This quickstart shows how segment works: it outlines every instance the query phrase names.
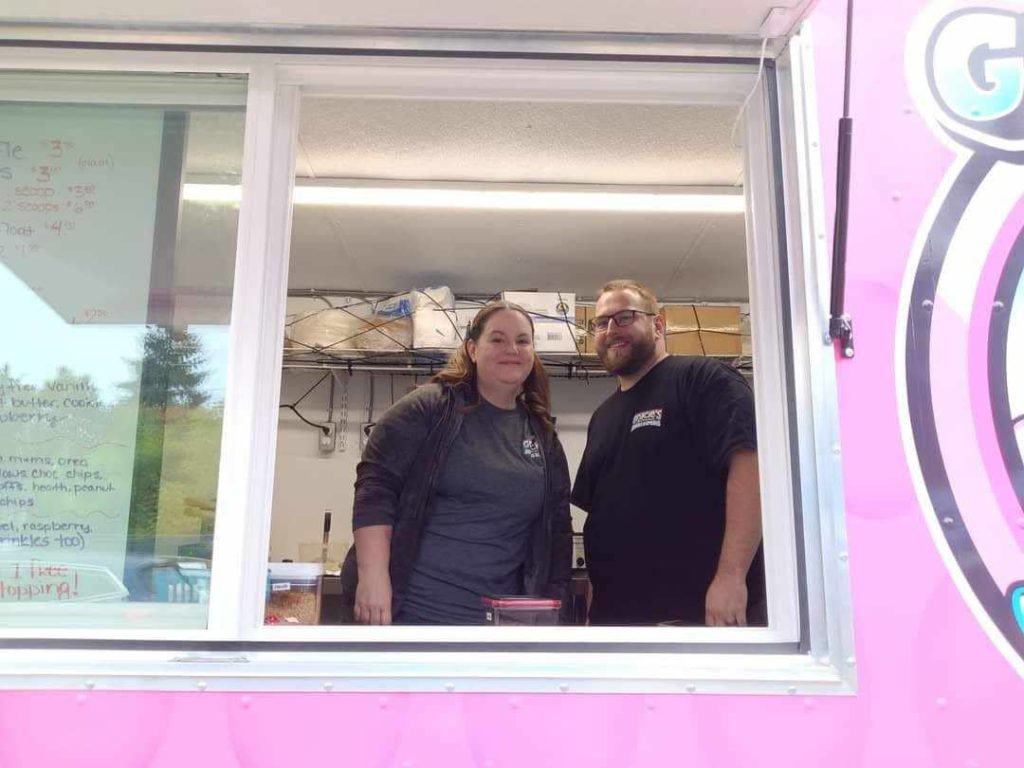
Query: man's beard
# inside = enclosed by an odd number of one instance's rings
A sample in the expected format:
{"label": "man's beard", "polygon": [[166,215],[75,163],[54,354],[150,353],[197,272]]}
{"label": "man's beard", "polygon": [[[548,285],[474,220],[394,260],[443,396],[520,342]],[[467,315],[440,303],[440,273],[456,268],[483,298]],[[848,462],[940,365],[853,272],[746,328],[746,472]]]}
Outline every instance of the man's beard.
{"label": "man's beard", "polygon": [[628,353],[624,355],[618,354],[613,361],[609,354],[608,346],[598,351],[599,358],[607,371],[613,375],[622,376],[632,375],[642,369],[654,356],[656,352],[655,338],[644,337],[633,341],[628,348]]}

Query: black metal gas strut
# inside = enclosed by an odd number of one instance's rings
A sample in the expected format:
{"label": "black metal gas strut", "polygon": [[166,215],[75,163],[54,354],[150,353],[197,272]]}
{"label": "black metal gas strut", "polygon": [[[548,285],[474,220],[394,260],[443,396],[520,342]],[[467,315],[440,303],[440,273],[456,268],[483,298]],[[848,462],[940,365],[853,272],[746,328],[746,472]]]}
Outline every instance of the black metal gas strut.
{"label": "black metal gas strut", "polygon": [[853,122],[850,116],[850,90],[853,10],[853,0],[848,0],[847,9],[843,115],[839,122],[838,134],[836,203],[833,240],[829,338],[832,342],[839,340],[843,357],[852,359],[854,352],[852,318],[844,312],[847,238],[849,218],[849,202]]}

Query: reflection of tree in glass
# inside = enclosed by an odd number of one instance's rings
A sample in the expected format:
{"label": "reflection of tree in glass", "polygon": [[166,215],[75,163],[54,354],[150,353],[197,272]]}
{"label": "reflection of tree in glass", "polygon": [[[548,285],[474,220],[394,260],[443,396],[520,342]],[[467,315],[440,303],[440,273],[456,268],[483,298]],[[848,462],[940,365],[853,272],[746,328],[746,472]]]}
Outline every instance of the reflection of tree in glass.
{"label": "reflection of tree in glass", "polygon": [[97,389],[91,378],[88,374],[77,374],[65,366],[59,366],[54,376],[46,380],[44,388],[62,392],[83,393],[90,393],[95,396]]}
{"label": "reflection of tree in glass", "polygon": [[204,368],[206,360],[200,339],[186,331],[174,331],[166,327],[154,326],[148,328],[144,340],[143,359],[128,362],[135,374],[132,380],[120,385],[121,389],[133,396],[138,391],[140,405],[162,407],[173,405],[196,407],[204,405],[210,396],[201,390],[208,373]]}
{"label": "reflection of tree in glass", "polygon": [[[213,527],[223,414],[220,398],[215,402],[202,390],[207,374],[203,367],[205,356],[199,338],[187,333],[174,334],[161,327],[147,330],[140,359],[127,362],[136,373],[137,380],[120,385],[121,396],[117,402],[103,401],[92,377],[62,365],[42,384],[31,384],[14,373],[10,363],[0,363],[0,413],[15,415],[0,425],[0,461],[17,467],[18,457],[56,462],[61,458],[73,457],[88,460],[88,470],[100,472],[101,484],[111,482],[117,490],[106,496],[87,497],[63,492],[35,493],[31,487],[8,489],[5,495],[26,500],[25,507],[4,510],[5,517],[16,524],[40,516],[104,522],[125,515],[125,495],[130,490],[127,554],[132,555],[191,555],[208,557]],[[134,455],[127,452],[135,435]],[[31,414],[32,420],[19,418],[19,414]]]}
{"label": "reflection of tree in glass", "polygon": [[204,367],[206,357],[200,339],[189,332],[154,326],[146,329],[141,360],[127,361],[136,374],[135,380],[120,385],[127,399],[140,398],[129,524],[129,550],[138,554],[151,554],[158,549],[171,549],[164,554],[176,554],[170,540],[159,546],[159,537],[187,537],[192,541],[201,523],[189,510],[188,500],[199,498],[212,504],[215,498],[222,413],[209,405],[209,395],[202,389],[208,374]]}

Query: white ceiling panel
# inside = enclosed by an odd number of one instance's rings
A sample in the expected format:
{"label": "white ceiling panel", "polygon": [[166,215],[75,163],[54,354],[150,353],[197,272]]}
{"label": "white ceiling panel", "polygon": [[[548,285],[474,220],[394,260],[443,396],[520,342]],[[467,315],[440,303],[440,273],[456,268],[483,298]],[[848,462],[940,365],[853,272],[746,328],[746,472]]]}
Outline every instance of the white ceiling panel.
{"label": "white ceiling panel", "polygon": [[734,107],[385,100],[305,98],[302,103],[297,173],[303,177],[336,178],[653,185],[737,185],[742,181],[742,157],[730,136],[738,112]]}
{"label": "white ceiling panel", "polygon": [[695,298],[709,300],[747,300],[749,289],[747,279],[745,225],[743,218],[738,216],[727,217],[720,216],[706,218],[700,237],[678,263],[672,275],[659,289],[664,296],[676,298]]}

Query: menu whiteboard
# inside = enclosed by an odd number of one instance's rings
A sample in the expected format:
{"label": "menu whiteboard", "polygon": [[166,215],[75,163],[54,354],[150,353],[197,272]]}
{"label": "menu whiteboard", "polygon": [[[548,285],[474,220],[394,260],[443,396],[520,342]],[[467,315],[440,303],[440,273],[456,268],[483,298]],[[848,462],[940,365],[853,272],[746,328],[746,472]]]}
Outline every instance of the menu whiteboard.
{"label": "menu whiteboard", "polygon": [[69,323],[107,322],[120,323],[145,323],[161,154],[164,111],[123,107],[26,105],[0,106],[0,261]]}
{"label": "menu whiteboard", "polygon": [[[8,340],[0,351],[0,559],[6,563],[0,605],[27,600],[97,599],[82,592],[89,582],[66,568],[106,569],[120,577],[124,570],[139,412],[138,369],[129,362],[140,358],[150,296],[150,281],[164,130],[162,109],[100,106],[5,104],[0,109],[0,324]],[[112,361],[126,387],[102,389],[96,382],[110,382]],[[57,574],[70,588],[34,589]]]}

